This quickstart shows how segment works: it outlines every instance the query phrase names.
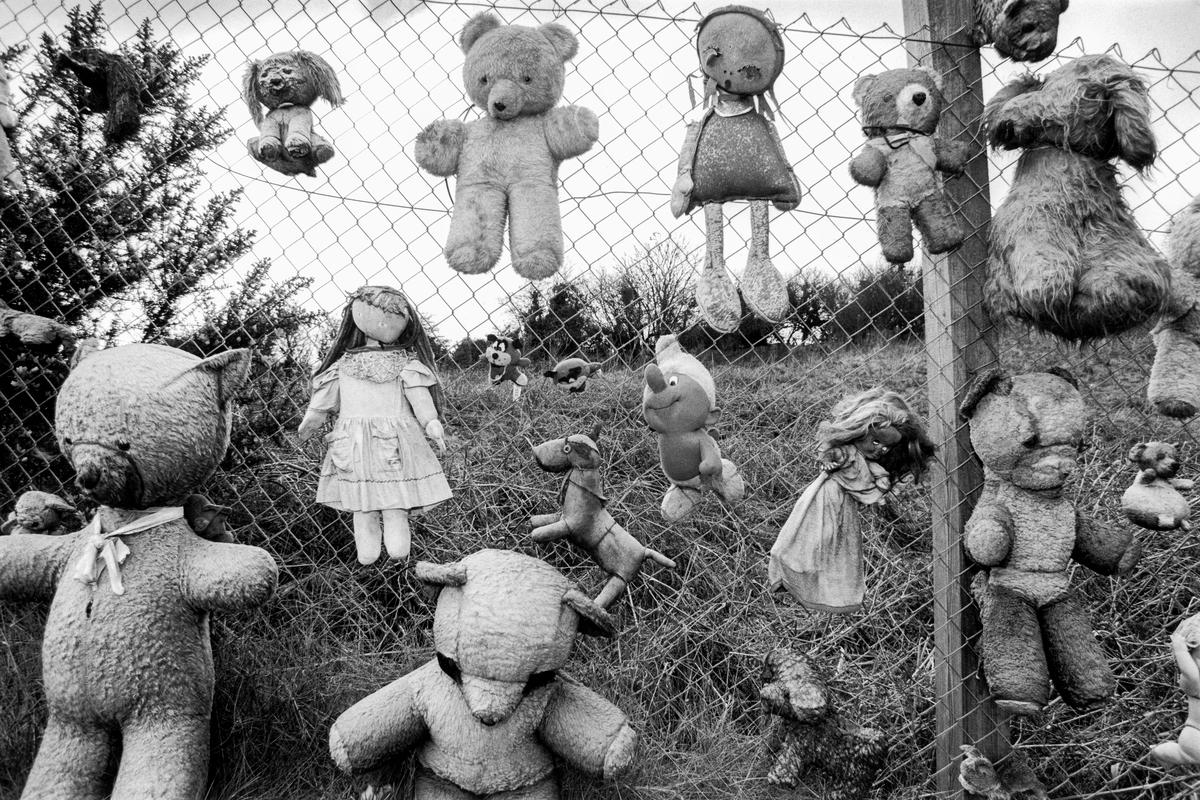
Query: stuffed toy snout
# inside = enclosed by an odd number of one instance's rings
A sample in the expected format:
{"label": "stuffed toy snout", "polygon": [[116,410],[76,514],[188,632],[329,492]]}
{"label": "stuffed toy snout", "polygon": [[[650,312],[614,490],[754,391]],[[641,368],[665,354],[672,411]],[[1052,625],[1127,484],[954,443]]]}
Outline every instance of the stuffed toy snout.
{"label": "stuffed toy snout", "polygon": [[525,683],[494,680],[475,675],[463,675],[461,685],[463,697],[473,716],[486,726],[492,726],[502,722],[510,717],[520,704],[524,696]]}

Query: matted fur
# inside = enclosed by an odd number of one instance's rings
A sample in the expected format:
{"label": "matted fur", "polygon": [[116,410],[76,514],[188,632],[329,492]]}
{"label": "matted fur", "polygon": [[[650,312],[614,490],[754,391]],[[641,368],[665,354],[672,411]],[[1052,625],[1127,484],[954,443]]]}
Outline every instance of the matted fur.
{"label": "matted fur", "polygon": [[1059,15],[1067,10],[1070,0],[975,0],[977,22],[974,32],[975,43],[980,46],[993,43],[1000,54],[1015,61],[1029,62],[1040,61],[1053,53],[1057,45]]}
{"label": "matted fur", "polygon": [[272,54],[264,59],[250,62],[242,77],[242,96],[259,131],[259,136],[247,141],[248,150],[255,159],[286,175],[304,174],[315,177],[315,167],[330,160],[334,154],[333,146],[314,131],[314,117],[310,107],[319,97],[335,108],[345,101],[334,69],[323,59],[310,51],[296,50]]}
{"label": "matted fur", "polygon": [[1148,398],[1161,414],[1177,418],[1191,418],[1200,410],[1200,194],[1173,219],[1169,248],[1170,259],[1173,269],[1173,290],[1170,302],[1153,334],[1156,350],[1148,388]]}
{"label": "matted fur", "polygon": [[992,315],[1014,317],[1067,340],[1085,340],[1121,332],[1155,317],[1169,297],[1171,279],[1167,263],[1143,235],[1121,193],[1113,160],[1121,159],[1140,172],[1153,164],[1157,149],[1150,125],[1147,85],[1123,62],[1107,55],[1088,55],[1062,66],[1041,80],[1026,75],[1000,90],[986,106],[983,123],[989,142],[995,148],[1023,149],[1009,193],[992,219],[986,296]]}

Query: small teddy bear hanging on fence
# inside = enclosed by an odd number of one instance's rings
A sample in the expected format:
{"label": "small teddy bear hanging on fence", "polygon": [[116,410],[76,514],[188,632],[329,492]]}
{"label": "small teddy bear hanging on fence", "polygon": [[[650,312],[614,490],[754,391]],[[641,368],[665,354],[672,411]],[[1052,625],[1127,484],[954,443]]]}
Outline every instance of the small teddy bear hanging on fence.
{"label": "small teddy bear hanging on fence", "polygon": [[315,132],[312,105],[318,98],[323,98],[333,107],[339,107],[344,101],[339,82],[331,66],[318,55],[302,50],[272,54],[264,59],[251,62],[243,76],[243,96],[260,134],[246,142],[251,156],[267,166],[286,175],[302,174],[316,177],[316,167],[329,161],[335,153],[332,144]]}

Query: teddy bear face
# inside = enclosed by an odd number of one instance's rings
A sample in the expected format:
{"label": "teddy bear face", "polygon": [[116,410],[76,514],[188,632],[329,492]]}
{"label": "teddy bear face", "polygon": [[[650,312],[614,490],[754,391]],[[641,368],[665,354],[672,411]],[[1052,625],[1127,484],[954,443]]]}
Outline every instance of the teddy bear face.
{"label": "teddy bear face", "polygon": [[176,504],[215,471],[228,445],[231,424],[232,396],[243,381],[249,362],[247,350],[230,351],[204,360],[175,348],[146,344],[132,344],[89,353],[74,367],[61,388],[56,403],[56,435],[60,448],[76,470],[78,487],[102,504],[126,508]]}
{"label": "teddy bear face", "polygon": [[561,25],[551,23],[534,28],[516,25],[504,26],[493,14],[483,13],[470,20],[462,34],[462,45],[466,55],[463,71],[464,86],[472,102],[494,119],[510,120],[519,116],[540,114],[552,108],[561,97],[565,76],[565,63],[575,55],[578,46],[576,37]]}
{"label": "teddy bear face", "polygon": [[509,337],[500,337],[490,333],[487,338],[488,343],[484,351],[485,360],[490,364],[496,367],[506,367],[513,363],[519,362],[522,357],[520,341]]}
{"label": "teddy bear face", "polygon": [[1177,474],[1181,465],[1177,455],[1176,447],[1172,443],[1157,441],[1136,444],[1127,456],[1129,460],[1143,470],[1150,470],[1156,477],[1166,479],[1174,478]]}
{"label": "teddy bear face", "polygon": [[933,134],[945,105],[936,74],[924,68],[890,70],[881,74],[863,76],[855,85],[853,96],[860,109],[862,128],[867,129],[886,129],[893,128]]}
{"label": "teddy bear face", "polygon": [[274,109],[286,104],[302,106],[311,106],[319,96],[318,84],[310,68],[296,57],[295,53],[286,52],[273,54],[260,62],[257,67],[256,86],[258,97],[261,103],[269,109]]}
{"label": "teddy bear face", "polygon": [[1056,48],[1060,14],[1067,9],[1070,0],[1008,0],[1003,6],[992,30],[996,50],[1002,55],[1017,61],[1039,61],[1049,56]]}
{"label": "teddy bear face", "polygon": [[646,384],[643,395],[643,414],[650,428],[659,433],[678,433],[698,430],[711,422],[712,411],[707,393],[702,385],[692,377],[668,369],[664,371],[656,363],[646,366]]}
{"label": "teddy bear face", "polygon": [[771,86],[782,70],[783,62],[782,42],[774,28],[760,12],[741,8],[734,11],[720,10],[702,21],[697,38],[697,47],[702,71],[708,79],[713,81],[719,90],[735,95],[750,96],[763,93]]}

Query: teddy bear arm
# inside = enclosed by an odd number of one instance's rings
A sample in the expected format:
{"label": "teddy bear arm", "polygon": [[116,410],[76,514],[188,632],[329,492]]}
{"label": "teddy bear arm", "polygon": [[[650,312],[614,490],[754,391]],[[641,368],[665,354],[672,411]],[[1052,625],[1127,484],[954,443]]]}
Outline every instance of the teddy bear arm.
{"label": "teddy bear arm", "polygon": [[936,163],[936,168],[940,171],[950,174],[958,174],[962,172],[970,155],[970,149],[966,143],[955,140],[945,140],[934,138],[934,144]]}
{"label": "teddy bear arm", "polygon": [[871,187],[877,187],[881,185],[887,173],[887,159],[879,150],[867,145],[852,160],[850,164],[850,172],[853,179],[859,184]]}
{"label": "teddy bear arm", "polygon": [[972,559],[981,566],[994,566],[1000,564],[1007,558],[1011,548],[1013,532],[1013,524],[1010,512],[1003,504],[992,498],[985,497],[980,500],[968,521],[965,530],[965,546]]}
{"label": "teddy bear arm", "polygon": [[234,610],[257,606],[266,602],[274,592],[278,578],[278,568],[273,558],[264,549],[246,545],[212,542],[193,536],[183,546],[180,565],[180,582],[185,600],[196,609],[207,611]]}
{"label": "teddy bear arm", "polygon": [[417,137],[415,148],[415,158],[419,166],[434,175],[441,177],[456,175],[459,168],[459,160],[467,135],[466,124],[458,120],[439,120],[426,127]]}
{"label": "teddy bear arm", "polygon": [[626,715],[616,706],[567,675],[560,673],[556,691],[539,728],[539,735],[544,744],[557,755],[578,769],[610,779],[617,778],[629,770],[636,754],[637,736],[628,723]]}
{"label": "teddy bear arm", "polygon": [[1140,557],[1141,551],[1140,545],[1130,529],[1120,526],[1103,527],[1087,516],[1077,513],[1076,518],[1076,540],[1072,555],[1075,561],[1102,575],[1123,575],[1132,569]]}
{"label": "teddy bear arm", "polygon": [[80,532],[63,536],[39,534],[28,534],[0,537],[0,600],[48,600],[52,598],[63,570],[66,566],[79,540]]}
{"label": "teddy bear arm", "polygon": [[349,774],[355,774],[378,768],[419,744],[429,733],[418,699],[420,669],[395,681],[356,703],[340,715],[330,729],[329,742],[331,755],[340,769]]}
{"label": "teddy bear arm", "polygon": [[598,117],[591,110],[581,106],[556,107],[546,113],[544,124],[546,140],[552,157],[557,161],[577,157],[587,152],[598,139]]}

